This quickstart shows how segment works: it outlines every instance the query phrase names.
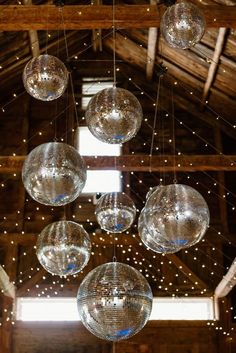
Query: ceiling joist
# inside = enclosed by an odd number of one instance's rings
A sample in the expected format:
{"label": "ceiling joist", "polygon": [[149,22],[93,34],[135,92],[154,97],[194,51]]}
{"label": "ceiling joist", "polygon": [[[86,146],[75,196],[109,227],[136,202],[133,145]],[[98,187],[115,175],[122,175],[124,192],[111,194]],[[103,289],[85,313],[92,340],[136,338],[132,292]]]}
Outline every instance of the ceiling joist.
{"label": "ceiling joist", "polygon": [[[176,170],[176,172],[210,171],[236,171],[236,155],[180,155],[176,156],[170,155],[157,156],[155,155],[151,157],[148,155],[123,155],[118,157],[110,156],[85,156],[83,157],[89,170],[113,170],[141,172],[172,172]],[[25,156],[0,156],[0,174],[16,173],[21,171]]]}
{"label": "ceiling joist", "polygon": [[[60,29],[71,30],[94,29],[100,28],[111,29],[113,24],[112,11],[112,6],[106,5],[72,5],[63,7],[63,23],[58,20],[58,7],[51,5],[38,5],[28,6],[8,5],[10,6],[0,5],[0,30],[9,31],[36,30],[56,30]],[[159,27],[161,16],[165,9],[163,5],[158,6],[154,5],[116,5],[115,28],[140,28]],[[208,27],[227,27],[236,28],[236,8],[220,5],[214,6],[199,6],[203,13]]]}

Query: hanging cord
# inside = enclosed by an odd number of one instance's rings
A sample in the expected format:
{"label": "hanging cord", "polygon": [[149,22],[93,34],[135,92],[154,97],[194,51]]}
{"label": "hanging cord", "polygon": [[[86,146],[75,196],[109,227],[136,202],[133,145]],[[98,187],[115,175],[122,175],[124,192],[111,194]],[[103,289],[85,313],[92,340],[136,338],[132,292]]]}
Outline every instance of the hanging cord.
{"label": "hanging cord", "polygon": [[176,147],[175,130],[175,119],[174,102],[174,97],[173,86],[173,82],[171,85],[171,101],[172,105],[171,106],[172,124],[172,137],[173,155],[173,164],[174,176],[173,183],[175,184],[177,183],[176,170]]}
{"label": "hanging cord", "polygon": [[115,350],[116,346],[115,348],[115,342],[113,342],[112,349],[112,353],[116,353],[116,348]]}
{"label": "hanging cord", "polygon": [[115,237],[117,235],[113,234],[113,256],[112,260],[113,262],[117,262],[116,252],[116,248]]}
{"label": "hanging cord", "polygon": [[116,42],[115,19],[115,0],[113,0],[112,9],[112,26],[113,44],[113,86],[115,89],[116,85]]}
{"label": "hanging cord", "polygon": [[[73,80],[71,72],[69,72],[69,80],[71,88],[72,97],[72,101],[73,103],[75,116],[76,126],[77,128],[79,125],[79,121],[78,114],[76,106],[76,103],[74,89]],[[63,27],[63,34],[64,38],[65,46],[67,61],[68,63],[69,61],[69,55],[68,44],[66,35],[65,24],[64,18],[63,7],[60,7],[59,10],[61,14],[61,16]]]}
{"label": "hanging cord", "polygon": [[152,160],[152,156],[153,152],[154,143],[156,128],[157,116],[159,103],[160,93],[160,88],[161,76],[159,76],[158,83],[156,99],[155,108],[154,118],[152,132],[152,136],[150,150],[150,155],[149,153],[150,161],[150,165],[149,170],[151,174],[152,171],[151,164]]}

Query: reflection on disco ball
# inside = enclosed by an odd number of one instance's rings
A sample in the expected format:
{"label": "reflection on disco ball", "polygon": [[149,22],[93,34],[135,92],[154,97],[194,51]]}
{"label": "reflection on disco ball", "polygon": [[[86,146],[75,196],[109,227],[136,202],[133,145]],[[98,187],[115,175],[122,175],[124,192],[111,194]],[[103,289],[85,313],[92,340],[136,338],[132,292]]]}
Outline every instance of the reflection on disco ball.
{"label": "reflection on disco ball", "polygon": [[142,241],[146,247],[157,253],[174,253],[180,250],[181,248],[182,247],[178,246],[171,244],[162,237],[162,235],[157,232],[153,235],[150,234],[146,226],[144,216],[145,209],[143,209],[140,214],[138,222],[138,229],[139,235]]}
{"label": "reflection on disco ball", "polygon": [[64,92],[67,86],[68,80],[68,72],[66,66],[56,57],[46,54],[36,57],[32,58],[26,65],[23,72],[23,80],[24,86],[27,92],[33,97],[40,100],[45,101],[51,101],[56,99],[60,97]]}
{"label": "reflection on disco ball", "polygon": [[190,3],[185,2],[181,2],[174,5],[170,7],[168,7],[161,20],[161,33],[165,40],[170,46],[175,48],[186,49],[191,47],[201,40],[205,30],[205,21],[204,17],[199,9],[194,5]]}
{"label": "reflection on disco ball", "polygon": [[56,206],[65,205],[75,200],[81,192],[86,182],[86,168],[83,160],[75,148],[64,143],[53,142],[40,145],[30,152],[30,153],[25,160],[22,171],[22,180],[27,191],[34,200],[45,205]]}
{"label": "reflection on disco ball", "polygon": [[152,307],[152,294],[151,289],[146,279],[135,269],[126,264],[115,262],[104,264],[92,270],[85,278],[79,288],[77,297],[78,309],[81,319],[86,328],[97,337],[111,341],[117,341],[129,338],[134,335],[142,329],[149,318]]}
{"label": "reflection on disco ball", "polygon": [[148,199],[145,206],[144,219],[148,232],[153,239],[161,237],[164,240],[163,245],[166,246],[176,247],[177,249],[189,247],[195,244],[202,239],[209,225],[209,210],[206,202],[199,192],[189,186],[180,184],[172,184],[165,186],[161,186],[154,191]]}
{"label": "reflection on disco ball", "polygon": [[136,97],[130,92],[124,89],[114,87],[112,88],[102,90],[92,97],[88,105],[85,115],[88,127],[91,132],[96,138],[105,143],[116,144],[123,143],[133,138],[140,128],[142,120],[142,109],[140,104]]}
{"label": "reflection on disco ball", "polygon": [[89,236],[82,226],[74,222],[68,221],[58,221],[45,227],[38,237],[36,248],[36,254],[41,265],[50,273],[61,276],[74,275],[83,269],[89,261],[91,249],[91,244]]}
{"label": "reflection on disco ball", "polygon": [[110,192],[112,193],[107,193],[100,197],[95,210],[96,217],[99,224],[101,228],[109,232],[116,233],[121,233],[128,229],[132,224],[135,218],[136,214],[136,208],[131,198],[122,192]]}

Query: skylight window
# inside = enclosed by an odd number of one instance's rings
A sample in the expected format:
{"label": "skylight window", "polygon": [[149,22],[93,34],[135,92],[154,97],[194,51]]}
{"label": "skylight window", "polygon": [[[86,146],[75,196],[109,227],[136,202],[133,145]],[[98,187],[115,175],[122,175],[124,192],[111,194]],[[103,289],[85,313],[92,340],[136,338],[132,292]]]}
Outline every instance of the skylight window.
{"label": "skylight window", "polygon": [[79,127],[77,131],[77,143],[79,151],[80,154],[84,156],[119,156],[121,153],[121,149],[120,145],[114,144],[109,144],[102,142],[93,136],[89,130],[88,127]]}
{"label": "skylight window", "polygon": [[153,307],[151,315],[149,320],[214,320],[214,303],[212,298],[208,298],[206,297],[202,298],[192,297],[166,297],[160,298],[154,298],[153,303]]}
{"label": "skylight window", "polygon": [[82,103],[81,101],[82,109],[84,110],[86,109],[90,99],[91,99],[91,97],[100,91],[104,89],[113,87],[113,82],[111,78],[85,78],[83,79],[82,90]]}
{"label": "skylight window", "polygon": [[[121,172],[114,170],[87,170],[87,180],[84,188],[82,193],[95,193],[118,192],[122,190],[121,183]],[[87,127],[79,127],[77,130],[77,146],[79,153],[83,156],[119,156],[121,152],[121,148],[120,145],[107,144],[102,142],[97,139],[92,135]]]}
{"label": "skylight window", "polygon": [[[76,298],[32,298],[28,297],[26,298],[17,298],[17,320],[28,321],[78,321],[80,320],[77,308]],[[164,298],[156,297],[153,301],[153,306],[150,320],[214,320],[214,303],[212,298],[205,297],[203,298],[191,298],[193,297],[175,298],[166,297]]]}

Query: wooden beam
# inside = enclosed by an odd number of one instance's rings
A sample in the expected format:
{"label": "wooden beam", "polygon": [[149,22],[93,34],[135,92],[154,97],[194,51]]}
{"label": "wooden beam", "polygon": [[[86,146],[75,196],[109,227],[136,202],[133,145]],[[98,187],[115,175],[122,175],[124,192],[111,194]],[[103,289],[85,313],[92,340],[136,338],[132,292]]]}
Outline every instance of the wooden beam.
{"label": "wooden beam", "polygon": [[[147,57],[146,72],[146,76],[149,81],[152,79],[153,75],[155,62],[156,54],[156,48],[158,35],[158,31],[157,27],[150,27],[148,31],[148,38]],[[155,0],[150,0],[150,4],[153,5],[155,2]]]}
{"label": "wooden beam", "polygon": [[[176,168],[176,172],[212,171],[236,171],[236,155],[180,155],[175,157]],[[150,172],[150,157],[147,155],[123,155],[118,157],[108,156],[100,156],[96,157],[92,156],[83,156],[88,170],[112,170],[144,172]],[[9,173],[20,173],[26,156],[0,156],[0,173],[8,174]],[[175,168],[174,165],[174,159],[173,155],[168,155],[164,156],[152,156],[151,161],[151,167],[153,172],[173,172]]]}
{"label": "wooden beam", "polygon": [[30,279],[26,281],[21,285],[17,291],[17,296],[20,296],[26,292],[28,288],[30,288],[37,284],[47,273],[45,269],[41,268],[30,278]]}
{"label": "wooden beam", "polygon": [[[102,51],[102,30],[100,29],[93,29],[92,32],[92,44],[94,52],[101,51]],[[102,4],[102,0],[91,0],[91,4],[92,6],[97,5],[97,6]]]}
{"label": "wooden beam", "polygon": [[202,100],[204,104],[208,96],[217,71],[218,66],[220,59],[221,53],[222,53],[225,41],[226,34],[227,32],[227,28],[223,27],[219,29],[219,31],[215,48],[209,69],[207,79],[204,86],[204,87]]}
{"label": "wooden beam", "polygon": [[236,283],[236,258],[235,258],[231,266],[226,274],[222,279],[218,285],[215,290],[215,297],[217,298],[221,298],[227,296],[231,290],[232,290]]}
{"label": "wooden beam", "polygon": [[[27,233],[23,234],[17,233],[7,233],[9,234],[0,233],[0,244],[6,245],[12,243],[24,246],[30,246],[31,244],[33,247],[36,243],[38,234],[36,233]],[[100,245],[113,245],[114,243],[112,234],[106,234],[102,233],[100,234],[90,234],[90,238],[92,243]],[[115,237],[115,243],[119,244],[128,245],[137,245],[140,240],[139,236],[137,235],[134,237],[130,236],[132,235],[116,234]]]}
{"label": "wooden beam", "polygon": [[[30,46],[33,58],[39,56],[40,53],[39,44],[38,34],[36,30],[30,30],[28,31]],[[23,0],[23,4],[26,5],[32,6],[32,0]]]}
{"label": "wooden beam", "polygon": [[165,256],[182,272],[185,276],[189,278],[191,282],[192,282],[196,285],[202,289],[208,289],[208,285],[203,281],[180,259],[177,255],[173,254],[166,254]]}
{"label": "wooden beam", "polygon": [[[106,5],[93,6],[77,5],[64,6],[63,11],[64,23],[58,20],[58,8],[51,5],[35,5],[31,6],[5,5],[0,5],[0,30],[5,31],[38,30],[67,30],[77,30],[103,28],[107,29],[112,28],[112,6]],[[158,6],[154,5],[137,5],[116,5],[116,11],[115,28],[140,28],[159,27],[160,23],[161,15],[166,9],[163,5]],[[198,5],[203,13],[208,27],[227,27],[232,28],[236,27],[236,8],[221,5],[209,6],[204,6]]]}
{"label": "wooden beam", "polygon": [[10,280],[8,275],[2,266],[0,266],[0,287],[3,292],[4,295],[9,297],[13,299],[15,298],[15,287],[13,283]]}
{"label": "wooden beam", "polygon": [[3,309],[2,312],[2,322],[0,342],[1,353],[12,353],[12,339],[13,329],[11,321],[12,315],[11,313],[13,309],[13,299],[7,296],[4,296],[2,304]]}
{"label": "wooden beam", "polygon": [[[191,86],[195,91],[198,86],[202,91],[203,85],[200,74],[205,78],[207,70],[202,70],[202,62],[199,61],[196,69],[196,58],[191,57],[192,53],[181,50],[177,51],[162,43],[161,39],[159,45],[162,55],[162,64],[168,68],[168,75],[172,81],[176,79],[184,83],[185,88]],[[184,97],[182,92],[175,90],[174,93],[174,97],[175,105],[179,108],[190,112],[194,117],[203,121],[212,127],[219,126],[222,131],[229,136],[235,139],[236,137],[235,131],[232,127],[222,123],[222,121],[216,119],[216,115],[206,110],[204,113],[200,112],[199,105],[200,100],[196,99],[194,95],[189,95],[188,99]],[[124,61],[144,71],[146,62],[147,52],[146,48],[137,44],[132,40],[118,33],[116,35],[116,54]],[[234,102],[227,96],[215,88],[211,90],[215,98],[211,106],[219,112],[223,111],[221,101],[227,102],[230,111],[227,111],[227,117],[229,121],[235,115]],[[165,96],[161,97],[160,104],[161,109],[169,110],[170,103],[169,96],[169,85],[168,90]],[[143,43],[147,41],[147,37],[143,35],[142,31],[132,30],[132,36],[138,41]],[[112,37],[103,38],[104,47],[105,46],[112,51],[113,47]],[[191,72],[191,75],[188,71],[189,66],[192,67],[192,72],[198,72],[198,78],[194,77]],[[176,66],[173,62],[179,64]],[[163,85],[165,84],[165,80],[163,80]],[[140,76],[140,72],[136,75]],[[225,117],[225,109],[223,114]],[[157,66],[157,73],[159,69]]]}

